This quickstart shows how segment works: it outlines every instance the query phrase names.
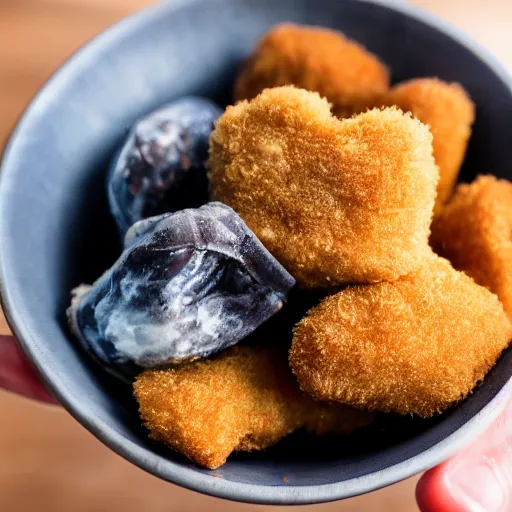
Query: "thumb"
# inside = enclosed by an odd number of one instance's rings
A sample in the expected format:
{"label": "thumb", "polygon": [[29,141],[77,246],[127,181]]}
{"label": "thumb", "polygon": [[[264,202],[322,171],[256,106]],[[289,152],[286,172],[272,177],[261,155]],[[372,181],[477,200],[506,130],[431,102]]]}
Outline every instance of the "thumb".
{"label": "thumb", "polygon": [[15,340],[12,336],[0,335],[0,387],[34,399],[52,403],[57,403],[55,399],[49,394],[19,348]]}
{"label": "thumb", "polygon": [[417,484],[416,497],[420,510],[426,512],[510,512],[512,508],[512,402],[510,402],[506,410],[490,428],[468,448],[443,464],[425,473]]}

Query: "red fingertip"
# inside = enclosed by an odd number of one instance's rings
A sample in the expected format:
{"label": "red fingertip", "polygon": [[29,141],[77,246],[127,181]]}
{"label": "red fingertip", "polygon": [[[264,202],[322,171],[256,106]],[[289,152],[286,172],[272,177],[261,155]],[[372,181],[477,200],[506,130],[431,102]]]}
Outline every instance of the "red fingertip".
{"label": "red fingertip", "polygon": [[12,336],[0,335],[0,388],[20,394],[30,398],[54,404],[58,403],[48,392],[44,387],[39,378],[23,354]]}
{"label": "red fingertip", "polygon": [[447,473],[446,466],[450,463],[445,463],[423,474],[416,487],[416,499],[421,512],[468,512],[468,510],[450,494],[445,478]]}
{"label": "red fingertip", "polygon": [[511,422],[512,404],[504,412],[493,425],[467,448],[445,463],[425,473],[418,483],[416,491],[417,504],[422,512],[510,512],[512,508],[512,435]]}

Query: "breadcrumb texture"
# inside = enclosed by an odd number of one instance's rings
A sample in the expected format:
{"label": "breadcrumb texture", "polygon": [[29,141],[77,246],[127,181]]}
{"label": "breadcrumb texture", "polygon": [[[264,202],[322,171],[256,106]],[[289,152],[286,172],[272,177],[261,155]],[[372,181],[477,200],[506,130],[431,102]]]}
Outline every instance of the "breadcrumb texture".
{"label": "breadcrumb texture", "polygon": [[459,83],[448,83],[435,78],[424,78],[412,80],[395,85],[385,97],[384,105],[395,105],[405,112],[410,112],[423,123],[429,125],[433,136],[434,157],[439,167],[440,175],[436,198],[435,215],[439,212],[441,207],[450,197],[466,152],[467,145],[471,134],[471,127],[475,118],[475,106],[468,94]]}
{"label": "breadcrumb texture", "polygon": [[434,255],[418,273],[401,278],[398,282],[353,286],[327,298],[311,311],[296,327],[290,355],[290,363],[302,389],[318,399],[333,400],[364,409],[429,417],[444,410],[467,395],[484,377],[508,344],[512,333],[512,327],[497,297],[463,273],[454,270],[448,261]]}
{"label": "breadcrumb texture", "polygon": [[218,121],[210,139],[209,165],[212,198],[229,205],[238,213],[263,243],[297,280],[302,288],[326,288],[349,282],[373,282],[396,279],[416,269],[429,251],[428,240],[438,174],[432,154],[432,137],[428,128],[417,120],[394,108],[372,110],[350,119],[340,120],[331,114],[328,103],[317,94],[290,86],[268,89],[249,103],[245,101],[228,108]]}
{"label": "breadcrumb texture", "polygon": [[366,106],[389,89],[389,72],[376,56],[366,50],[359,44],[346,38],[343,34],[329,29],[289,24],[281,24],[271,30],[261,38],[244,67],[235,85],[235,100],[252,99],[265,89],[285,85],[294,85],[312,91],[318,92],[332,103],[337,111],[347,114],[353,111],[356,106]]}
{"label": "breadcrumb texture", "polygon": [[512,183],[489,176],[479,176],[473,184],[459,184],[453,197],[433,223],[431,241],[434,250],[451,261],[454,267],[467,273],[478,283],[497,294],[510,318],[512,318]]}
{"label": "breadcrumb texture", "polygon": [[303,427],[320,435],[330,432],[346,434],[373,421],[374,415],[337,404],[318,403],[300,391],[288,365],[285,350],[263,347],[244,346],[226,350],[216,359],[193,363],[175,369],[147,370],[138,376],[134,384],[134,393],[139,405],[141,418],[150,432],[150,437],[165,444],[186,456],[199,465],[214,469],[222,465],[233,451],[245,451],[260,450],[276,443],[283,437],[297,429]]}

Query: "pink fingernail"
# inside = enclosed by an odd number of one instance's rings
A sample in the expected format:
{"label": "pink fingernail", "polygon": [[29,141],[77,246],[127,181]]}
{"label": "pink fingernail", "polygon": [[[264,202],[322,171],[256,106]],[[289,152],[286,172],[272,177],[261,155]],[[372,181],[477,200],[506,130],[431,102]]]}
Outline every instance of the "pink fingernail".
{"label": "pink fingernail", "polygon": [[506,500],[508,502],[501,479],[489,462],[484,461],[476,466],[469,465],[458,468],[446,476],[446,484],[455,501],[461,504],[461,509],[470,512],[508,512]]}

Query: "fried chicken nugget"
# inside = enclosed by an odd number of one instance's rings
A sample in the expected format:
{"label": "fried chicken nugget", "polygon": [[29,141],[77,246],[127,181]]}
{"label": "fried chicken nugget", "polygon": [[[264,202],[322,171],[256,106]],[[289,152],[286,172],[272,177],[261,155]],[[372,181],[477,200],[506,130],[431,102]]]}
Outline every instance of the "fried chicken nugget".
{"label": "fried chicken nugget", "polygon": [[328,103],[317,94],[290,86],[266,90],[251,102],[241,102],[227,109],[217,122],[210,139],[210,157],[208,162],[212,197],[232,207],[264,244],[304,288],[327,288],[349,282],[371,282],[393,280],[416,269],[430,251],[428,240],[438,174],[432,154],[432,136],[425,125],[394,108],[372,110],[351,119],[339,120],[331,114]]}
{"label": "fried chicken nugget", "polygon": [[499,180],[492,176],[479,176],[474,183],[459,185],[450,201],[443,209],[432,225],[431,243],[436,252],[450,260],[454,267],[465,272],[481,285],[486,287],[498,296],[510,318],[512,317],[512,183],[504,180]]}
{"label": "fried chicken nugget", "polygon": [[418,273],[404,277],[393,283],[353,286],[327,298],[316,307],[296,326],[290,356],[290,363],[302,389],[318,399],[332,400],[364,409],[429,417],[465,397],[485,375],[508,344],[512,334],[512,327],[497,297],[463,273],[454,270],[447,260],[433,255]]}
{"label": "fried chicken nugget", "polygon": [[285,350],[265,347],[237,346],[224,352],[216,359],[193,363],[173,369],[159,370],[148,370],[139,375],[134,384],[134,393],[139,405],[141,418],[150,432],[150,437],[167,445],[200,465],[213,469],[222,465],[233,451],[259,450],[274,444],[291,432],[302,427],[321,435],[331,431],[346,434],[373,421],[373,415],[336,404],[332,405],[316,402],[300,391],[287,363]]}
{"label": "fried chicken nugget", "polygon": [[321,27],[300,26],[292,24],[281,24],[272,29],[260,39],[252,55],[246,63],[235,85],[235,100],[252,99],[265,89],[285,85],[293,85],[319,93],[332,103],[337,112],[351,113],[358,106],[366,106],[389,89],[390,78],[387,68],[372,54],[355,42],[348,39],[341,33]]}
{"label": "fried chicken nugget", "polygon": [[382,103],[388,106],[395,105],[405,112],[410,112],[423,123],[429,125],[433,136],[434,157],[439,167],[440,176],[435,207],[435,215],[439,212],[441,207],[450,197],[463,161],[475,116],[475,106],[468,94],[459,83],[448,83],[435,78],[421,78],[401,83],[392,88]]}

